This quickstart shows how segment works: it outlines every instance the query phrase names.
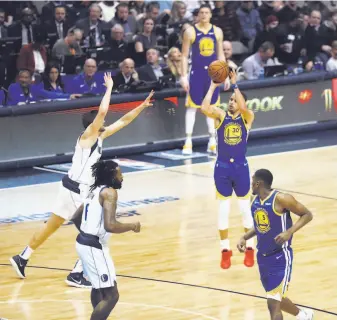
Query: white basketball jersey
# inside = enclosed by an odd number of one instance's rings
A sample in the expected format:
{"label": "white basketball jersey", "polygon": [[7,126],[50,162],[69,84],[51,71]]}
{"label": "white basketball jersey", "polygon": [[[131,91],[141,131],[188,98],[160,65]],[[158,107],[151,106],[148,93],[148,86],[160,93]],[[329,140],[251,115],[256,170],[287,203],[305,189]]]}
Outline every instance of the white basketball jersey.
{"label": "white basketball jersey", "polygon": [[99,137],[94,145],[90,148],[82,148],[80,145],[80,137],[79,137],[76,145],[74,154],[72,160],[72,164],[71,168],[68,173],[70,179],[79,183],[90,187],[94,182],[94,178],[92,175],[92,171],[91,167],[100,160],[102,153],[102,144],[103,140]]}
{"label": "white basketball jersey", "polygon": [[106,231],[104,227],[104,215],[103,208],[99,201],[99,197],[101,190],[106,187],[103,186],[95,189],[94,191],[90,193],[84,204],[84,209],[82,217],[81,227],[80,228],[84,233],[96,236],[98,236],[101,244],[106,244],[111,234]]}

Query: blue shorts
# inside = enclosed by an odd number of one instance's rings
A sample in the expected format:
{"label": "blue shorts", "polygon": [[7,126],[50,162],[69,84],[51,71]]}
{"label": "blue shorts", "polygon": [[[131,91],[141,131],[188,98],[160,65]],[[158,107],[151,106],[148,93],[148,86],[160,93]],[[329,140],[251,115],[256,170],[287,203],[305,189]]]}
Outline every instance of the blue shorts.
{"label": "blue shorts", "polygon": [[223,162],[217,161],[215,165],[214,174],[214,178],[217,194],[217,199],[222,199],[230,197],[234,191],[237,197],[244,198],[249,197],[250,193],[250,177],[249,166],[246,159],[240,162]]}
{"label": "blue shorts", "polygon": [[[189,82],[190,88],[187,98],[186,105],[188,107],[200,108],[203,100],[206,95],[208,91],[210,86],[211,80],[208,74],[208,70],[200,67],[193,70],[191,70]],[[218,106],[220,102],[220,98],[219,94],[220,90],[218,86],[214,93],[211,101],[211,105]]]}
{"label": "blue shorts", "polygon": [[282,249],[278,252],[270,256],[265,257],[258,252],[257,254],[257,260],[259,268],[261,282],[267,294],[267,298],[271,298],[275,300],[281,301],[287,292],[291,277],[293,260],[293,252],[291,247],[287,247]]}

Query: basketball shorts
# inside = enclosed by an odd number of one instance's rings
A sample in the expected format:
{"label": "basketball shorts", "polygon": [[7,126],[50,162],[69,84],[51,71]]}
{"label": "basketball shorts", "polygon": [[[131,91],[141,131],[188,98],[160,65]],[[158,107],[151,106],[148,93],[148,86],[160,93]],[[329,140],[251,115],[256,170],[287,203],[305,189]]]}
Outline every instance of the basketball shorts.
{"label": "basketball shorts", "polygon": [[239,162],[224,162],[216,161],[214,172],[214,179],[216,190],[217,199],[221,200],[232,196],[233,189],[237,197],[242,198],[248,198],[250,195],[250,178],[249,165],[246,159]]}
{"label": "basketball shorts", "polygon": [[75,212],[78,208],[83,202],[83,198],[81,195],[71,191],[65,188],[62,184],[62,182],[60,182],[58,193],[56,197],[56,201],[52,212],[56,215],[66,220],[70,220],[73,216]]}
{"label": "basketball shorts", "polygon": [[[190,89],[187,96],[186,105],[188,107],[200,108],[203,100],[206,95],[208,91],[210,86],[211,80],[208,74],[208,68],[207,66],[203,68],[199,67],[198,69],[191,70],[189,78]],[[215,106],[219,106],[220,102],[220,97],[219,93],[220,91],[219,86],[215,91],[211,100],[211,104]]]}
{"label": "basketball shorts", "polygon": [[91,246],[81,244],[76,241],[76,249],[79,256],[82,262],[84,272],[88,277],[94,289],[98,289],[112,287],[115,285],[116,278],[116,273],[115,269],[114,264],[110,255],[109,248],[106,246],[102,246],[102,250]]}
{"label": "basketball shorts", "polygon": [[257,255],[257,260],[259,268],[261,282],[267,294],[267,298],[273,299],[279,301],[281,301],[283,297],[285,297],[287,292],[291,277],[293,260],[293,252],[291,247],[287,247],[282,249],[278,252],[270,256],[264,256],[258,252]]}

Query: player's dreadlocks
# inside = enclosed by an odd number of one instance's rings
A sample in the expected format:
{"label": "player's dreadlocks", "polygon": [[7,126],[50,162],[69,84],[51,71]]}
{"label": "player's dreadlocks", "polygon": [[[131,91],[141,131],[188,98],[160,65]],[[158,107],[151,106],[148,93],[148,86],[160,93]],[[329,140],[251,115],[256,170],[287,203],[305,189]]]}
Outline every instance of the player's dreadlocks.
{"label": "player's dreadlocks", "polygon": [[106,186],[110,187],[119,188],[118,187],[120,183],[117,181],[116,176],[118,164],[111,160],[104,161],[102,160],[95,163],[92,167],[92,174],[95,179],[95,181],[90,187],[90,192],[94,190],[96,188],[100,186],[106,185]]}

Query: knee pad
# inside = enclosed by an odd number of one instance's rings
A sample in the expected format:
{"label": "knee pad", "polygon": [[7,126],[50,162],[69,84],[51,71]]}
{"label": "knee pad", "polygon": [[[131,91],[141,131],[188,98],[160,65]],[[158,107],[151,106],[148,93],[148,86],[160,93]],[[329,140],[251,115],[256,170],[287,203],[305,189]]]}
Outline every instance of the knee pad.
{"label": "knee pad", "polygon": [[253,220],[251,210],[250,200],[248,199],[238,199],[238,200],[240,211],[242,215],[243,227],[247,229],[252,228],[253,226]]}
{"label": "knee pad", "polygon": [[219,200],[219,205],[218,224],[218,229],[221,230],[225,230],[229,228],[229,219],[230,203],[230,199],[225,199],[227,200]]}

